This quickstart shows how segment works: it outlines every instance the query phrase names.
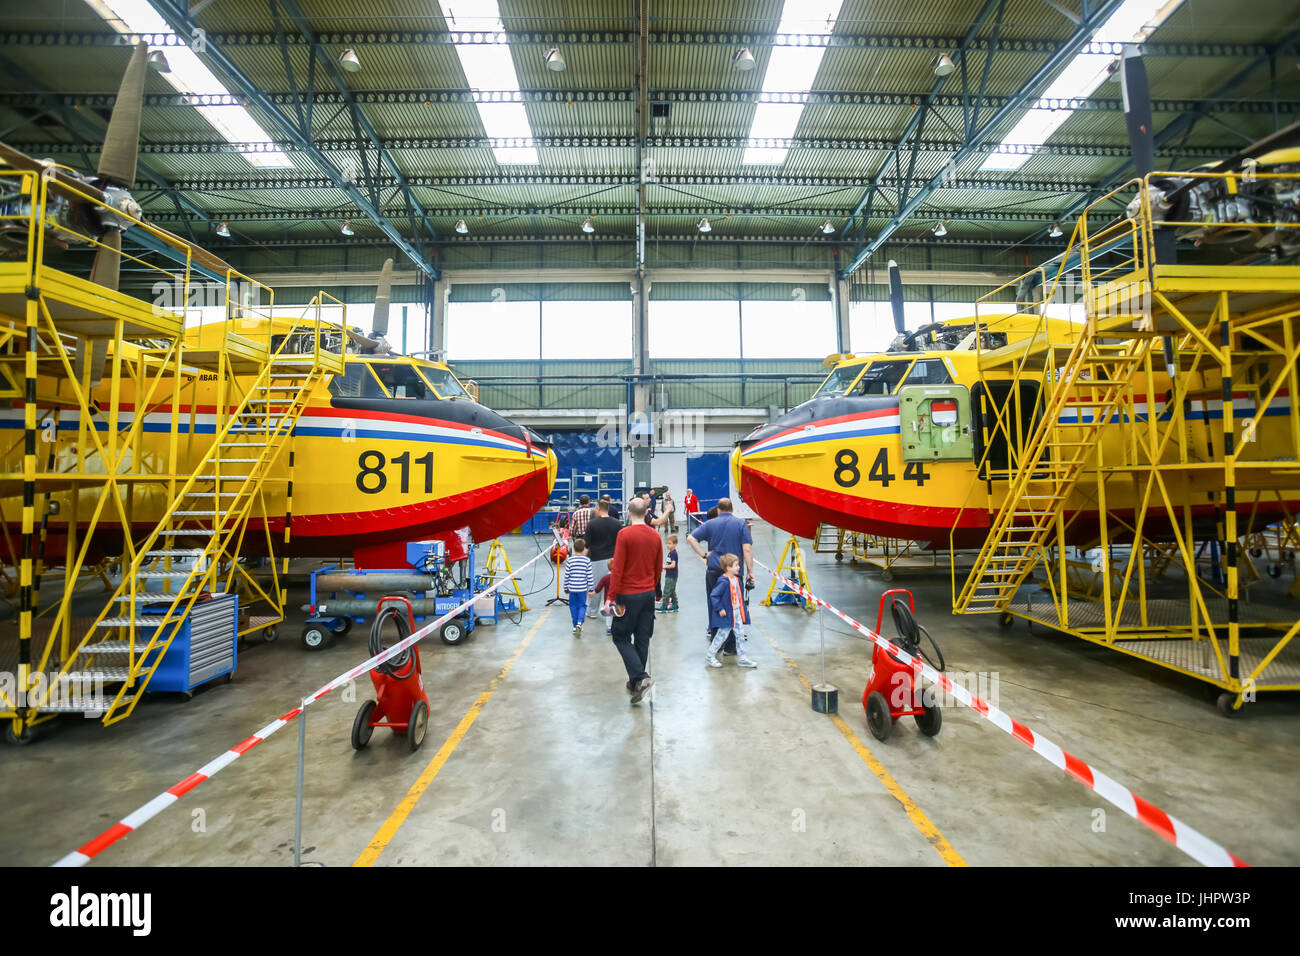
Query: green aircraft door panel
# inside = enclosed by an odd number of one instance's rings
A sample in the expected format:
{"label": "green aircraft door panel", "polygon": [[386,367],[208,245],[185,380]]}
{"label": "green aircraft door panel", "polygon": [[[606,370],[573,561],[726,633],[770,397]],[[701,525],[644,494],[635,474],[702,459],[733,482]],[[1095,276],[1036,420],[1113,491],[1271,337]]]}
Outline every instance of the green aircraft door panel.
{"label": "green aircraft door panel", "polygon": [[969,390],[964,385],[905,385],[898,391],[903,461],[973,460],[974,448]]}

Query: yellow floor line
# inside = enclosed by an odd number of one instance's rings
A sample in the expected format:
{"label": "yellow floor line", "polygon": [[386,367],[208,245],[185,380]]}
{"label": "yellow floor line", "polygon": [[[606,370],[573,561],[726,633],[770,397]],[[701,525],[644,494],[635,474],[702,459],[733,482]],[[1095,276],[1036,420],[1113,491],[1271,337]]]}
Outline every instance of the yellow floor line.
{"label": "yellow floor line", "polygon": [[480,695],[423,771],[390,816],[380,828],[354,863],[356,867],[373,865],[424,794],[498,688],[532,640],[542,624],[550,614],[552,608],[546,608],[509,658],[498,675],[492,679],[487,690]]}
{"label": "yellow floor line", "polygon": [[[889,794],[898,801],[915,827],[949,866],[964,867],[968,865],[932,822],[866,746],[846,721],[838,715],[831,715],[832,722],[854,749],[862,760],[881,782]],[[811,696],[812,684],[795,662],[760,625],[758,629]]]}

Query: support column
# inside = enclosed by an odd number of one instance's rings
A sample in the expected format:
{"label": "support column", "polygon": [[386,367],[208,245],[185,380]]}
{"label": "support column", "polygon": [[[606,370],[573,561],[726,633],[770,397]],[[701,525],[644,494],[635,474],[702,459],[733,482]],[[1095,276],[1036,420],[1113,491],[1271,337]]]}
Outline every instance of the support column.
{"label": "support column", "polygon": [[[633,282],[633,347],[635,383],[631,390],[632,408],[628,410],[639,421],[653,421],[652,386],[646,378],[650,373],[650,366],[648,346],[648,299],[651,283],[645,276],[644,270],[639,270],[638,276]],[[633,466],[633,486],[649,485],[651,481],[651,446],[648,440],[633,439],[629,428]]]}
{"label": "support column", "polygon": [[428,348],[437,351],[445,351],[446,343],[446,319],[447,307],[450,284],[447,279],[443,278],[433,282],[433,294],[430,306]]}
{"label": "support column", "polygon": [[834,289],[834,303],[836,326],[836,348],[839,353],[851,353],[850,321],[851,283],[849,279],[836,276],[833,281]]}
{"label": "support column", "polygon": [[[651,399],[651,386],[647,377],[650,372],[648,345],[648,297],[650,283],[646,275],[646,183],[648,168],[646,149],[649,107],[648,78],[648,0],[638,0],[637,104],[636,113],[636,135],[638,170],[636,230],[636,276],[633,283],[634,307],[633,341],[634,371],[638,377],[632,390],[633,406],[631,412],[638,422],[653,422],[653,409]],[[651,457],[653,437],[632,441],[633,487],[649,485],[651,481]]]}

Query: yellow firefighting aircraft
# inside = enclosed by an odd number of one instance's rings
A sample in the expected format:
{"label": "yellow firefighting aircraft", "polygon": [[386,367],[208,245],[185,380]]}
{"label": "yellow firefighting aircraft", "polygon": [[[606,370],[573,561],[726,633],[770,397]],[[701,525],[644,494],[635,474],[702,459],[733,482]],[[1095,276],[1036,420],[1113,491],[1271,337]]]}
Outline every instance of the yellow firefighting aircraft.
{"label": "yellow firefighting aircraft", "polygon": [[[392,264],[389,259],[382,270],[371,337],[337,324],[325,333],[340,352],[344,338],[350,341],[344,372],[322,380],[308,396],[296,429],[290,554],[339,556],[467,530],[478,540],[486,540],[519,526],[545,503],[555,480],[556,459],[547,442],[478,403],[442,362],[392,353],[386,343]],[[131,227],[142,233],[140,205],[132,198],[147,62],[147,46],[135,47],[110,119],[98,168],[93,177],[34,158],[0,143],[0,172],[34,171],[49,182],[42,223],[46,249],[53,255],[98,237],[90,281],[110,291],[119,289],[122,236]],[[163,460],[172,430],[180,431],[182,461],[195,470],[212,435],[219,397],[217,375],[189,376],[172,409],[172,388],[165,384],[154,392],[168,399],[137,405],[131,377],[104,378],[111,343],[100,338],[78,341],[78,364],[90,361],[91,396],[101,409],[116,408],[118,428],[127,428],[135,415],[144,416],[141,458]],[[79,414],[66,400],[38,410],[42,437],[57,469],[78,455]],[[16,193],[0,197],[0,255],[12,261],[28,255],[34,201]],[[18,361],[16,381],[8,382],[12,404],[0,411],[0,428],[13,437],[3,443],[3,470],[10,475],[23,473],[22,363],[11,338],[9,357]],[[282,341],[294,323],[271,312],[230,308],[227,322],[246,338]],[[192,267],[219,277],[238,273],[216,256],[148,223],[148,229],[189,255]],[[156,525],[168,503],[164,494],[144,488],[132,503],[131,527],[142,532]],[[0,490],[11,546],[20,530],[15,517],[22,513],[21,487],[10,483]],[[188,329],[184,348],[199,348],[222,337],[220,323]],[[36,383],[37,396],[59,396],[61,385],[41,366]],[[53,492],[52,513],[70,514],[67,489]],[[128,341],[121,346],[124,369],[138,356],[140,347]],[[98,414],[88,426],[105,433],[110,422]],[[63,546],[54,532],[46,546],[57,555]],[[246,542],[253,551],[263,535],[251,534]],[[265,513],[285,513],[273,500]]]}
{"label": "yellow firefighting aircraft", "polygon": [[[1003,357],[1051,346],[1064,356],[1084,332],[1084,325],[1049,316],[1042,290],[1057,274],[1078,273],[1083,254],[1073,244],[1060,265],[1031,272],[1016,290],[1018,313],[952,320],[905,332],[901,280],[897,264],[889,262],[890,291],[897,337],[884,354],[828,357],[829,375],[811,399],[742,439],[731,455],[732,479],[746,503],[765,520],[793,534],[812,538],[820,524],[939,547],[979,547],[1008,485],[992,483],[984,469],[1015,472],[1016,436],[1030,436],[1052,389],[1043,375],[1019,374]],[[1141,61],[1126,51],[1123,63],[1126,106],[1137,172],[1146,182],[1112,231],[1121,241],[1093,246],[1093,275],[1121,272],[1108,263],[1138,261],[1132,247],[1150,232],[1151,253],[1141,252],[1154,267],[1176,263],[1175,242],[1190,243],[1231,262],[1218,268],[1294,262],[1300,248],[1300,147],[1300,123],[1287,127],[1221,163],[1186,174],[1153,174],[1150,105]],[[1194,467],[1197,447],[1211,460],[1229,401],[1231,421],[1251,423],[1237,454],[1256,468],[1242,468],[1235,498],[1250,531],[1297,513],[1300,488],[1249,488],[1270,462],[1295,455],[1296,385],[1284,357],[1293,353],[1295,329],[1286,328],[1283,301],[1240,336],[1240,349],[1259,349],[1254,382],[1226,382],[1215,367],[1179,367],[1170,335],[1150,376],[1136,364],[1125,368],[1134,401],[1116,413],[1129,422],[1185,414],[1193,463],[1177,493],[1203,523],[1222,509],[1222,480]],[[1117,417],[1107,417],[1095,438],[1105,461],[1121,460],[1125,435]],[[1106,511],[1130,525],[1140,491],[1135,485],[1108,492]],[[1076,397],[1063,404],[1057,420],[1065,427],[1093,421],[1088,399]],[[1199,375],[1186,410],[1167,405],[1176,375]],[[1075,486],[1063,506],[1066,514],[1095,514],[1100,503]],[[1096,536],[1096,522],[1078,521],[1067,525],[1066,542],[1089,544]],[[1161,536],[1162,516],[1146,523],[1145,536]],[[1080,377],[1105,381],[1108,373],[1085,371]],[[1169,443],[1165,457],[1183,453]]]}

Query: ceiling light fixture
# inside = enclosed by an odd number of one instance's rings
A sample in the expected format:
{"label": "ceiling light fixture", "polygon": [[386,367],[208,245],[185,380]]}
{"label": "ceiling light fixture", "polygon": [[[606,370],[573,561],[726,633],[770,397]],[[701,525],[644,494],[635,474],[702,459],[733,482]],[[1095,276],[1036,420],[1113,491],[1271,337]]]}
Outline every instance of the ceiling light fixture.
{"label": "ceiling light fixture", "polygon": [[584,233],[594,233],[595,229],[594,225],[590,217],[585,217],[581,224],[581,228]]}
{"label": "ceiling light fixture", "polygon": [[734,53],[732,62],[734,67],[739,71],[746,72],[753,70],[755,66],[755,60],[753,55],[748,48],[742,47]]}
{"label": "ceiling light fixture", "polygon": [[821,226],[821,230],[824,234],[829,235],[834,233],[835,229],[834,225],[832,224],[830,220],[826,220]]}
{"label": "ceiling light fixture", "polygon": [[454,228],[456,233],[464,235],[468,233],[468,227],[466,221],[463,219],[459,219],[456,223]]}
{"label": "ceiling light fixture", "polygon": [[544,62],[547,68],[552,71],[557,72],[563,71],[566,67],[566,63],[564,57],[558,49],[553,47],[544,55]]}
{"label": "ceiling light fixture", "polygon": [[946,235],[948,231],[944,222],[941,220],[936,222],[932,228],[933,234],[937,237],[942,237]]}
{"label": "ceiling light fixture", "polygon": [[953,73],[956,67],[950,55],[946,53],[939,53],[932,59],[931,66],[935,75],[939,77],[944,77]]}
{"label": "ceiling light fixture", "polygon": [[346,219],[342,224],[341,229],[341,233],[346,236],[352,236],[355,234],[351,224],[350,219]]}
{"label": "ceiling light fixture", "polygon": [[711,231],[711,224],[707,218],[702,217],[697,224],[698,231],[702,233],[707,233]]}
{"label": "ceiling light fixture", "polygon": [[157,72],[165,74],[170,72],[171,68],[163,51],[159,49],[154,49],[149,52],[147,60],[149,67]]}
{"label": "ceiling light fixture", "polygon": [[338,61],[341,68],[348,72],[357,73],[361,68],[361,63],[353,48],[347,48],[339,57]]}
{"label": "ceiling light fixture", "polygon": [[1060,237],[1063,233],[1062,227],[1058,221],[1053,221],[1049,229],[1049,235],[1053,238]]}
{"label": "ceiling light fixture", "polygon": [[218,225],[215,231],[216,235],[223,237],[230,237],[231,233],[228,224],[228,222],[223,220]]}

